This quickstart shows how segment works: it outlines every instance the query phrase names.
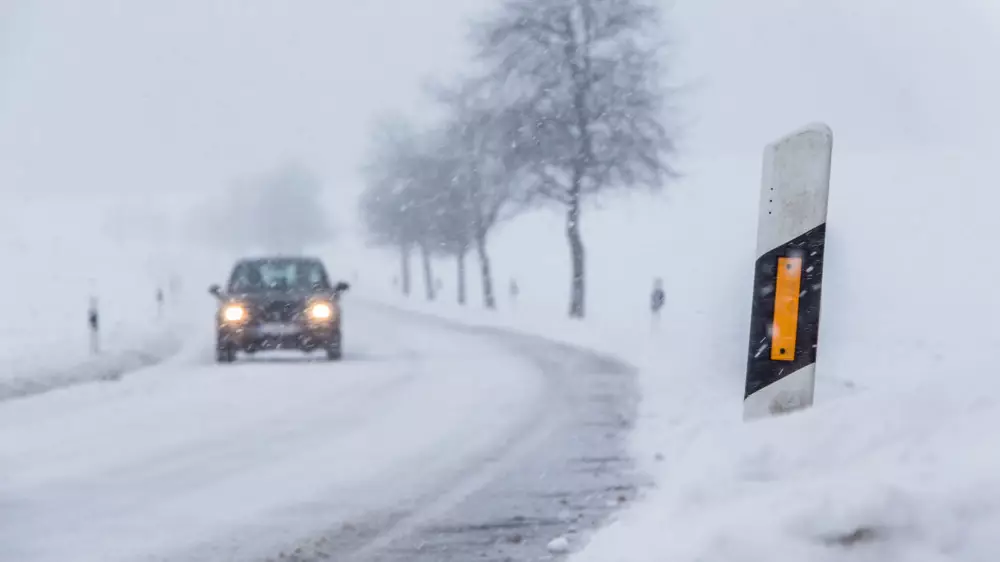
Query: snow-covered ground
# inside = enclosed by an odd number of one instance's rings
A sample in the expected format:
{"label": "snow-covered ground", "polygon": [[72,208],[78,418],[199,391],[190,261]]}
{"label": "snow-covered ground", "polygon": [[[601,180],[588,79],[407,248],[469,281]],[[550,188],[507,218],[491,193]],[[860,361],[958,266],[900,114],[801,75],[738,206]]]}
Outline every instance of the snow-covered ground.
{"label": "snow-covered ground", "polygon": [[[170,560],[260,560],[272,554],[302,561],[323,559],[331,553],[357,560],[400,554],[400,560],[442,561],[431,546],[461,557],[480,540],[496,541],[495,551],[539,553],[557,536],[588,531],[617,504],[627,467],[581,467],[588,457],[622,458],[623,437],[634,409],[630,370],[587,353],[492,333],[476,333],[385,309],[346,302],[346,355],[343,363],[299,362],[297,355],[264,355],[241,364],[218,366],[212,360],[214,302],[204,290],[209,282],[222,282],[230,261],[173,236],[153,237],[149,219],[166,216],[167,201],[150,218],[128,205],[81,199],[72,203],[19,201],[6,207],[18,227],[3,255],[34,269],[38,283],[16,285],[23,289],[5,305],[26,315],[19,331],[12,316],[0,318],[11,344],[0,359],[8,396],[31,395],[0,402],[0,503],[7,522],[0,531],[0,559],[27,562]],[[100,356],[89,357],[84,316],[92,290],[99,294],[107,326]],[[152,290],[174,273],[183,281],[159,319]],[[80,308],[78,322],[47,322],[39,312]],[[77,345],[76,354],[39,351],[46,340]]]}
{"label": "snow-covered ground", "polygon": [[[538,281],[566,272],[558,257],[560,239],[534,231],[538,254],[524,255],[502,250],[532,224],[556,221],[539,216],[513,227],[499,238],[498,276],[510,275],[516,262],[523,295],[516,307],[504,297],[496,314],[458,308],[448,291],[437,304],[422,303],[419,283],[408,305],[476,324],[498,325],[584,345],[622,357],[638,365],[643,398],[632,451],[657,485],[574,558],[582,562],[644,562],[714,560],[992,560],[1000,545],[1000,460],[988,429],[1000,423],[997,380],[991,369],[1000,358],[1000,334],[990,326],[1000,307],[993,285],[1000,267],[991,254],[994,192],[986,153],[940,150],[853,153],[835,149],[818,373],[817,405],[810,411],[750,424],[742,422],[742,397],[749,321],[760,155],[700,165],[668,199],[590,213],[586,223],[591,260],[592,317],[581,323],[562,319],[565,291],[535,289]],[[644,309],[652,275],[663,275],[668,299],[661,325],[655,328]],[[942,191],[941,185],[958,185],[955,198]],[[548,251],[553,259],[531,260]]]}
{"label": "snow-covered ground", "polygon": [[[130,249],[127,236],[119,241],[102,230],[107,208],[86,199],[54,201],[46,198],[26,198],[7,193],[0,197],[0,220],[4,226],[0,235],[0,254],[5,264],[0,304],[0,399],[34,393],[75,382],[118,377],[122,372],[161,360],[179,349],[193,295],[182,287],[171,290],[166,274],[169,270],[158,256],[146,248],[139,254]],[[92,353],[88,316],[91,299],[95,299],[99,315],[98,354]],[[164,304],[161,310],[155,297],[158,287],[164,290]]]}
{"label": "snow-covered ground", "polygon": [[195,354],[164,363],[114,384],[77,386],[1,406],[0,422],[0,490],[6,523],[0,533],[0,559],[21,561],[136,560],[153,554],[162,559],[251,559],[315,532],[361,521],[377,511],[403,510],[430,488],[459,475],[514,434],[543,397],[542,381],[531,364],[501,352],[487,338],[461,335],[369,310],[352,313],[349,350],[343,364],[290,362],[280,356],[220,368],[212,363],[210,325]]}
{"label": "snow-covered ground", "polygon": [[1000,358],[1000,335],[990,325],[1000,308],[993,285],[999,266],[990,255],[992,220],[988,210],[996,201],[986,154],[942,148],[931,152],[835,153],[819,354],[817,407],[808,412],[748,425],[739,420],[746,352],[753,226],[749,213],[719,213],[721,221],[700,225],[696,218],[714,213],[719,199],[693,193],[666,224],[696,241],[706,231],[724,232],[708,258],[692,262],[686,279],[674,281],[663,330],[644,358],[643,390],[646,404],[635,444],[659,483],[658,490],[596,540],[580,561],[743,560],[985,560],[994,558],[1000,526],[1000,459],[985,428],[1000,422],[992,365]]}
{"label": "snow-covered ground", "polygon": [[[685,101],[692,121],[681,165],[686,175],[661,198],[612,199],[586,211],[582,222],[588,253],[589,318],[581,324],[563,320],[568,290],[568,260],[559,216],[537,213],[504,227],[492,241],[502,306],[498,314],[462,311],[448,303],[423,304],[419,278],[412,305],[476,323],[498,324],[607,350],[639,365],[643,398],[632,450],[657,485],[573,558],[580,562],[671,562],[725,560],[992,561],[1000,550],[1000,459],[990,430],[1000,423],[995,370],[1000,354],[997,240],[995,155],[1000,151],[997,105],[986,100],[1000,93],[1000,76],[987,61],[1000,39],[996,9],[980,2],[910,2],[902,12],[898,2],[742,2],[714,0],[675,4],[684,70],[705,77]],[[829,121],[835,136],[816,406],[808,412],[747,424],[741,418],[762,149],[765,142],[815,119]],[[662,326],[654,332],[646,311],[652,279],[664,278],[667,300]],[[517,278],[522,294],[515,308],[504,293],[509,277]],[[371,282],[387,293],[391,264]],[[439,265],[447,287],[454,269]]]}
{"label": "snow-covered ground", "polygon": [[[505,326],[609,353],[639,366],[642,400],[631,452],[657,484],[585,546],[577,536],[566,541],[578,562],[993,560],[1000,549],[1000,461],[991,431],[1000,421],[995,373],[1000,346],[996,245],[997,72],[997,11],[984,2],[889,1],[809,2],[707,0],[676,4],[675,21],[687,84],[681,104],[689,129],[681,154],[682,179],[661,197],[610,198],[583,214],[590,300],[587,322],[564,321],[569,268],[560,217],[541,211],[506,224],[491,241],[502,310],[494,314],[420,302],[420,281],[408,305],[468,323]],[[516,412],[533,368],[490,345],[438,333],[442,347],[418,350],[490,375],[486,390],[450,370],[426,369],[403,336],[389,343],[386,370],[349,369],[343,379],[327,379],[317,365],[296,366],[297,384],[290,385],[281,364],[240,366],[219,376],[196,350],[114,385],[85,385],[0,405],[0,505],[10,523],[0,531],[0,557],[20,560],[79,559],[80,551],[128,558],[143,546],[162,553],[249,533],[268,543],[308,530],[316,513],[332,521],[343,515],[319,486],[371,484],[375,499],[333,491],[365,508],[378,503],[385,479],[419,477],[390,464],[388,454],[446,453],[459,466],[466,451],[437,446],[451,431],[494,429],[461,444],[471,446],[509,431],[480,415]],[[205,84],[204,112],[175,107],[176,90],[160,87],[160,65],[130,65],[137,89],[122,89],[112,62],[85,83],[87,96],[50,95],[71,88],[78,74],[66,73],[64,82],[21,82],[5,146],[17,149],[2,177],[29,192],[60,183],[113,178],[119,194],[146,179],[156,186],[123,206],[114,237],[100,234],[107,208],[90,207],[60,191],[18,202],[0,192],[5,283],[0,294],[0,383],[10,389],[102,376],[110,369],[87,369],[86,302],[96,292],[103,307],[105,357],[119,369],[139,350],[171,341],[156,322],[153,292],[167,274],[182,271],[186,301],[200,314],[205,283],[220,280],[226,266],[159,223],[175,196],[151,197],[176,185],[214,185],[290,151],[324,162],[341,185],[350,183],[369,96],[391,106],[387,95],[412,77],[363,61],[369,73],[395,79],[336,102],[353,116],[287,111],[336,98],[317,84],[288,88],[304,98],[246,84],[270,85],[294,57],[274,56],[270,73],[245,64],[248,81],[210,82],[233,58],[209,58],[198,81],[184,72],[218,37],[207,25],[202,40],[168,61],[176,81]],[[829,121],[836,133],[816,406],[807,412],[746,425],[740,418],[762,144],[813,119]],[[377,259],[352,236],[349,222],[338,244],[322,252],[338,277],[349,277],[366,297],[388,299],[396,258]],[[380,381],[426,404],[390,398],[399,416],[374,418],[352,399],[375,390]],[[663,277],[668,299],[662,322],[655,330],[645,310],[653,277]],[[92,151],[80,150],[123,98],[147,101],[130,105]],[[178,304],[172,317],[203,342],[204,315],[191,316]],[[327,54],[316,38],[331,36],[323,18],[314,18],[309,51]],[[447,299],[454,299],[453,264],[437,263]],[[365,469],[335,463],[343,451],[364,453]],[[89,62],[130,53],[111,40]],[[304,474],[292,459],[319,460],[328,472]],[[52,48],[65,68],[80,68],[73,49]],[[522,294],[515,308],[504,295],[508,279],[517,278]],[[342,414],[357,421],[353,428],[323,433]],[[225,441],[233,459],[212,458],[212,440]],[[408,368],[423,376],[427,386],[406,386]],[[173,32],[160,48],[135,54],[175,52]],[[244,23],[234,38],[267,36]],[[234,84],[264,97],[233,98]],[[72,18],[63,18],[66,29],[92,31]],[[365,83],[334,76],[335,89]],[[480,296],[470,267],[470,301]],[[125,23],[129,39],[146,28]],[[254,48],[271,55],[273,43],[254,43]],[[179,9],[170,23],[195,18]],[[464,397],[437,408],[442,395]],[[371,329],[389,334],[396,320]],[[301,30],[292,17],[278,27]]]}
{"label": "snow-covered ground", "polygon": [[[997,269],[989,253],[992,193],[986,156],[970,151],[835,152],[816,408],[783,418],[745,425],[740,416],[760,155],[690,164],[685,182],[661,200],[638,198],[586,215],[591,264],[591,316],[585,323],[564,321],[565,267],[557,217],[533,215],[507,227],[495,241],[498,280],[517,275],[523,292],[516,308],[504,296],[497,314],[420,301],[420,283],[407,305],[468,323],[504,326],[618,355],[638,366],[643,397],[631,450],[657,484],[575,555],[578,561],[647,561],[712,559],[987,560],[995,546],[998,460],[986,429],[1000,421],[989,365],[995,364],[999,341],[987,321],[999,308],[990,286]],[[332,412],[319,407],[355,381],[361,391],[380,378],[401,376],[399,370],[353,371],[345,380],[329,381],[315,367],[301,366],[302,387],[292,386],[269,365],[242,366],[215,379],[203,365],[208,353],[203,349],[113,385],[82,386],[3,406],[4,480],[8,505],[23,510],[15,540],[0,541],[24,560],[46,560],[77,548],[128,558],[142,541],[161,552],[212,543],[211,530],[255,527],[225,509],[180,526],[172,516],[202,500],[182,494],[168,506],[146,497],[143,509],[163,510],[147,523],[130,523],[120,542],[85,542],[117,525],[140,490],[190,486],[225,462],[202,456],[204,439],[230,439],[237,429],[252,437],[243,450],[260,462],[248,463],[246,476],[225,475],[212,482],[212,494],[273,478],[302,464],[272,459],[267,419],[286,418],[288,428],[321,425]],[[317,491],[318,477],[231,505],[265,519]],[[367,262],[343,260],[338,269],[359,268],[358,296],[387,298],[391,283]],[[507,357],[484,354],[474,360],[476,370],[498,365],[511,397],[524,395],[523,365],[502,368]],[[655,329],[645,312],[647,293],[652,275],[663,275],[668,296],[662,324]],[[310,514],[291,515],[280,526],[268,525],[276,543],[310,527]],[[193,264],[188,289],[196,296],[225,269]],[[465,380],[438,372],[420,392],[460,392]],[[114,294],[140,307],[149,281],[123,281],[130,289]],[[114,276],[148,274],[122,249]],[[175,524],[177,533],[153,540],[155,521]],[[941,197],[940,184],[960,182],[962,197]],[[400,354],[398,368],[419,368],[418,354]],[[37,542],[38,533],[75,528],[78,534],[53,532],[63,539]],[[366,333],[386,333],[384,325],[359,331],[361,351]],[[80,448],[59,441],[71,427]],[[86,299],[87,292],[71,283],[72,300]],[[444,347],[468,345],[449,336],[439,340]],[[522,252],[524,237],[532,239],[535,253]],[[887,186],[907,185],[904,200]],[[584,546],[579,537],[569,537],[572,551]],[[282,400],[261,406],[262,394]],[[440,276],[447,282],[447,264],[438,264]],[[485,405],[458,400],[476,411]],[[96,502],[87,490],[107,498]]]}
{"label": "snow-covered ground", "polygon": [[[657,485],[575,556],[582,561],[694,560],[717,557],[753,560],[762,556],[838,560],[984,560],[994,549],[997,458],[984,430],[1000,419],[989,365],[996,364],[1000,340],[988,321],[1000,308],[992,287],[998,268],[990,254],[993,196],[987,151],[936,149],[932,150],[858,151],[835,149],[816,408],[808,412],[749,425],[741,417],[760,154],[688,162],[686,180],[660,199],[636,197],[584,215],[590,262],[590,317],[583,323],[565,321],[566,263],[558,216],[533,214],[505,227],[493,243],[501,309],[494,315],[452,306],[451,263],[436,264],[446,289],[439,303],[424,304],[419,279],[407,305],[469,323],[503,326],[607,352],[640,366],[643,397],[632,452]],[[362,297],[389,298],[391,267],[333,247],[321,252],[339,272],[360,271],[354,290]],[[656,331],[645,310],[652,276],[663,276],[668,300],[662,323]],[[199,297],[206,282],[221,279],[225,263],[208,266],[195,254],[188,288]],[[516,275],[523,292],[515,308],[504,293],[505,280]],[[475,277],[470,276],[471,309],[479,299]],[[942,193],[941,185],[960,185],[952,198]],[[119,271],[140,271],[133,261]],[[133,288],[125,296],[145,298]],[[574,536],[570,549],[582,546]]]}

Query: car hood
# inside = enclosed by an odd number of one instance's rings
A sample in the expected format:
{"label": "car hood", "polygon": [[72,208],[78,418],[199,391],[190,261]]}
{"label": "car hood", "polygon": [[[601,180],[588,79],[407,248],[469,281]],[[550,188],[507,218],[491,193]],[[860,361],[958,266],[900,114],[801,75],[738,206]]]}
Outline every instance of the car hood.
{"label": "car hood", "polygon": [[266,292],[242,293],[229,294],[229,299],[250,304],[262,304],[272,302],[287,302],[294,301],[303,302],[313,298],[334,300],[332,292],[298,291],[270,291]]}

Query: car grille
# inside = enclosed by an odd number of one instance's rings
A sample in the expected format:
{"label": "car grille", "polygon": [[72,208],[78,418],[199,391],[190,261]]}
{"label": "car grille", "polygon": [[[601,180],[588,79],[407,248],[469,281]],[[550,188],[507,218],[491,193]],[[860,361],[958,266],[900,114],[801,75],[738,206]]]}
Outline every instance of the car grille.
{"label": "car grille", "polygon": [[303,303],[298,301],[273,301],[262,306],[259,320],[265,322],[291,322],[298,319],[303,307]]}

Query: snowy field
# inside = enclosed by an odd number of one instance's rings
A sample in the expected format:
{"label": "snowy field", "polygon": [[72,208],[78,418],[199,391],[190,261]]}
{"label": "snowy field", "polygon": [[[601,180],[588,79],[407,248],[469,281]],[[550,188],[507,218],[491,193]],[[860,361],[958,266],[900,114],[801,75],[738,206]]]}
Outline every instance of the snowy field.
{"label": "snowy field", "polygon": [[[686,176],[661,198],[610,199],[583,215],[583,229],[588,251],[589,319],[583,324],[564,321],[569,269],[560,216],[532,214],[504,228],[492,242],[502,310],[494,316],[444,303],[423,304],[419,278],[412,305],[476,323],[499,324],[611,351],[639,366],[643,400],[632,449],[657,486],[573,558],[581,562],[642,562],[728,560],[931,561],[987,561],[1000,549],[1000,459],[989,429],[1000,423],[995,369],[1000,353],[1000,333],[994,327],[1000,304],[995,287],[1000,265],[995,256],[997,111],[987,98],[1000,92],[1000,77],[985,60],[998,44],[998,12],[983,3],[912,3],[904,15],[894,2],[755,3],[709,2],[677,5],[688,60],[700,63],[709,83],[692,98],[699,113],[682,167]],[[830,122],[835,136],[815,409],[794,415],[746,425],[741,419],[751,295],[757,203],[763,144],[816,118]],[[660,331],[653,332],[646,310],[653,277],[664,277],[667,303]],[[517,277],[522,295],[515,308],[503,295],[508,277]],[[389,293],[387,264],[379,291]],[[448,284],[450,266],[440,274]]]}
{"label": "snowy field", "polygon": [[[816,408],[808,412],[752,424],[740,421],[760,155],[690,166],[688,180],[662,200],[635,199],[589,214],[586,232],[591,250],[591,317],[581,324],[562,320],[565,267],[557,217],[535,215],[508,226],[495,241],[498,280],[516,275],[523,291],[516,308],[504,297],[497,315],[454,307],[447,289],[437,304],[422,303],[419,281],[408,306],[472,324],[502,326],[611,353],[640,367],[641,406],[631,452],[657,484],[575,557],[583,561],[694,560],[719,557],[749,561],[780,552],[782,559],[853,560],[986,560],[994,544],[999,467],[985,428],[1000,421],[989,366],[997,359],[998,337],[984,320],[999,308],[991,289],[996,263],[985,254],[991,223],[989,208],[994,196],[985,175],[988,160],[973,152],[935,152],[934,166],[927,152],[855,153],[835,152]],[[93,526],[45,548],[31,541],[32,532],[43,532],[46,510],[62,504],[50,486],[73,495],[74,480],[103,489],[111,501],[126,501],[138,488],[106,481],[108,467],[194,439],[186,422],[150,441],[141,431],[132,435],[147,447],[118,459],[128,434],[102,446],[101,439],[115,419],[86,412],[149,412],[146,424],[175,415],[207,420],[221,402],[203,399],[203,410],[180,398],[197,385],[210,385],[196,393],[222,400],[222,388],[239,391],[224,403],[237,404],[240,391],[274,394],[270,375],[252,385],[203,377],[208,351],[197,347],[125,384],[80,389],[4,407],[5,481],[32,514],[18,527],[22,542],[3,540],[8,550],[38,561],[83,547],[81,541],[115,522],[92,513]],[[120,280],[114,309],[156,311],[144,287],[154,287],[148,265],[129,250],[95,242],[87,256],[73,256],[81,266],[61,292],[39,286],[38,302],[51,291],[64,307],[84,308],[90,278]],[[388,263],[350,259],[337,264],[339,270],[359,269],[356,296],[401,302],[389,294]],[[291,406],[341,391],[304,372],[310,382],[275,405],[272,417],[312,415]],[[185,262],[192,279],[184,288],[197,297],[226,267],[193,254]],[[662,324],[654,329],[644,309],[651,276],[664,276],[668,300]],[[87,444],[85,457],[48,444],[72,424]],[[150,333],[146,319],[121,313],[124,333]],[[963,197],[941,198],[939,186],[959,179]],[[62,322],[65,338],[76,332],[80,360],[86,361],[86,337]],[[43,365],[53,357],[14,351],[8,356]],[[205,313],[211,301],[194,298],[186,320]],[[162,548],[206,540],[194,523],[190,535]],[[121,518],[121,511],[81,501],[78,506]],[[222,416],[220,432],[227,435],[244,418]],[[928,257],[944,256],[957,267],[928,267]],[[154,527],[135,527],[127,538],[140,542]],[[904,201],[882,186],[908,185]],[[71,234],[47,227],[51,240],[69,240]],[[524,238],[533,239],[536,254],[520,253]],[[206,324],[188,337],[204,346]],[[112,264],[114,275],[100,278],[101,265]],[[437,273],[447,282],[450,264],[441,263]],[[171,474],[170,485],[184,483],[184,472]],[[254,377],[252,365],[231,377]],[[333,248],[321,252],[338,260],[340,254]],[[11,306],[32,306],[26,300],[11,300]],[[134,552],[123,542],[119,556]],[[292,463],[266,470],[292,470]],[[571,537],[574,550],[585,541]],[[258,514],[276,507],[260,504]]]}
{"label": "snowy field", "polygon": [[[4,311],[0,326],[0,398],[31,394],[69,383],[115,377],[124,371],[161,360],[178,350],[191,295],[182,286],[170,292],[167,275],[170,270],[164,259],[145,248],[137,254],[127,238],[118,239],[103,230],[108,208],[87,199],[57,201],[6,194],[0,198],[3,229],[0,238],[0,253],[5,263],[5,290],[0,292],[0,310]],[[91,299],[95,299],[99,313],[98,354],[92,354],[88,315]],[[155,298],[158,287],[165,291],[164,308],[160,309]]]}
{"label": "snowy field", "polygon": [[[517,273],[523,295],[516,307],[505,301],[497,315],[461,309],[449,301],[424,305],[419,284],[410,305],[469,322],[524,330],[616,354],[639,365],[643,398],[632,452],[658,484],[639,504],[627,510],[574,559],[583,562],[660,562],[664,560],[992,560],[1000,521],[1000,461],[987,428],[1000,423],[996,380],[989,367],[1000,358],[1000,336],[987,321],[1000,310],[993,284],[999,266],[989,254],[994,194],[985,156],[972,151],[853,153],[835,148],[816,407],[808,412],[746,425],[741,418],[754,253],[760,155],[701,166],[668,198],[590,214],[586,231],[591,249],[592,317],[582,324],[561,319],[564,292],[534,288],[567,270],[559,260],[559,239],[519,223],[516,237],[535,235],[537,254],[554,258],[536,261],[512,251],[498,257],[498,276]],[[644,307],[653,275],[663,275],[668,301],[660,327],[653,327]],[[960,183],[962,197],[941,197],[941,184]],[[513,227],[497,241],[497,248],[517,247]],[[906,185],[907,198],[896,196],[899,185]]]}

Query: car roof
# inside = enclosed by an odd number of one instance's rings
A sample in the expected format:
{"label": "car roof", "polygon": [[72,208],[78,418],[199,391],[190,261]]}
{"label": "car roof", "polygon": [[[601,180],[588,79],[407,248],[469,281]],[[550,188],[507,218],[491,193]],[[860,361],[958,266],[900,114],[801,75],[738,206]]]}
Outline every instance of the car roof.
{"label": "car roof", "polygon": [[237,263],[256,263],[272,261],[295,261],[302,262],[323,263],[318,257],[308,256],[284,255],[267,255],[269,256],[246,257],[237,261]]}

